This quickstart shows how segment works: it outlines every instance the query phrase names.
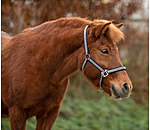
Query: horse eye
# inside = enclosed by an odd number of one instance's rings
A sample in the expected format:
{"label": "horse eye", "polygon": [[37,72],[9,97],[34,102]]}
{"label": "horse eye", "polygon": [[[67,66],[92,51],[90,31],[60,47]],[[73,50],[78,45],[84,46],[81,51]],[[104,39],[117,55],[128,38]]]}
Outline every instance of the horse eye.
{"label": "horse eye", "polygon": [[108,54],[109,53],[107,49],[103,49],[99,51],[104,54]]}

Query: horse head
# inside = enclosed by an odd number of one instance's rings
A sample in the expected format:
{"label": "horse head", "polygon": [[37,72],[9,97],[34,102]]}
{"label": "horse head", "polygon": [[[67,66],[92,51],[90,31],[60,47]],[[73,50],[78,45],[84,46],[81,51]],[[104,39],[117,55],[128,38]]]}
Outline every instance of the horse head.
{"label": "horse head", "polygon": [[[103,91],[113,97],[114,99],[123,98],[130,96],[132,88],[132,84],[129,78],[125,69],[123,66],[119,56],[117,44],[120,40],[124,39],[124,35],[119,29],[122,27],[123,23],[115,25],[108,21],[102,20],[97,20],[85,28],[84,33],[84,43],[85,51],[83,50],[81,56],[80,54],[80,58],[86,57],[85,58],[83,62],[83,59],[80,65],[80,69],[82,65],[82,70],[85,76],[92,82],[95,87],[99,89],[101,86],[103,90]],[[117,71],[115,70],[118,69]]]}

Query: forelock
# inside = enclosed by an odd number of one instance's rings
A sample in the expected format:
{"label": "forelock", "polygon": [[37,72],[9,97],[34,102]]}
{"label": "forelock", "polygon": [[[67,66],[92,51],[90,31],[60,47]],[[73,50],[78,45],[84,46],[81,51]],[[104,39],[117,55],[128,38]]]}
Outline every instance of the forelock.
{"label": "forelock", "polygon": [[[110,39],[112,42],[117,43],[118,43],[122,40],[124,40],[124,36],[123,32],[120,31],[120,29],[118,29],[112,22],[109,27],[107,32],[106,32],[108,39]],[[93,24],[99,25],[97,24],[103,24],[111,21],[103,20],[99,20],[97,19],[93,21]]]}

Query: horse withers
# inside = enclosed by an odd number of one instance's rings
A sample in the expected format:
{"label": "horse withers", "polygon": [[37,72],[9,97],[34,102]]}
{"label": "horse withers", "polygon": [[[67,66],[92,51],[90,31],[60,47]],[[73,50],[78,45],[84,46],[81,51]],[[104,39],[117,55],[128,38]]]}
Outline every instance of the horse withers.
{"label": "horse withers", "polygon": [[69,76],[78,70],[83,71],[84,74],[97,90],[101,89],[110,96],[116,99],[129,97],[132,89],[132,84],[128,76],[126,71],[121,62],[118,51],[117,43],[123,39],[124,39],[124,34],[119,29],[123,24],[114,25],[110,21],[102,20],[97,20],[91,21],[80,18],[62,18],[57,20],[44,23],[34,28],[30,28],[25,30],[20,34],[13,37],[4,32],[1,33],[2,49],[1,67],[2,79],[2,117],[6,118],[10,118],[11,128],[13,130],[25,130],[26,120],[32,116],[36,116],[37,123],[36,130],[50,130],[52,127],[57,117],[68,86]]}

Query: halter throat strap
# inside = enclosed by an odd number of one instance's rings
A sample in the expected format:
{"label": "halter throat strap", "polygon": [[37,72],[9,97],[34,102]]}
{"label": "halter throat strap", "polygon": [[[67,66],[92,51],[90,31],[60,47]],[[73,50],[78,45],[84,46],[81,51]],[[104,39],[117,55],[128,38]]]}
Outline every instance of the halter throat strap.
{"label": "halter throat strap", "polygon": [[82,71],[84,71],[84,68],[86,64],[88,61],[92,64],[98,69],[101,71],[101,76],[100,77],[99,84],[101,88],[101,90],[98,91],[102,91],[102,83],[103,78],[107,77],[109,74],[119,71],[124,70],[126,70],[126,67],[124,66],[119,67],[108,70],[104,69],[95,62],[90,56],[87,44],[87,38],[86,40],[87,35],[87,31],[88,25],[87,25],[84,30],[84,40],[85,54],[85,59],[82,65]]}

